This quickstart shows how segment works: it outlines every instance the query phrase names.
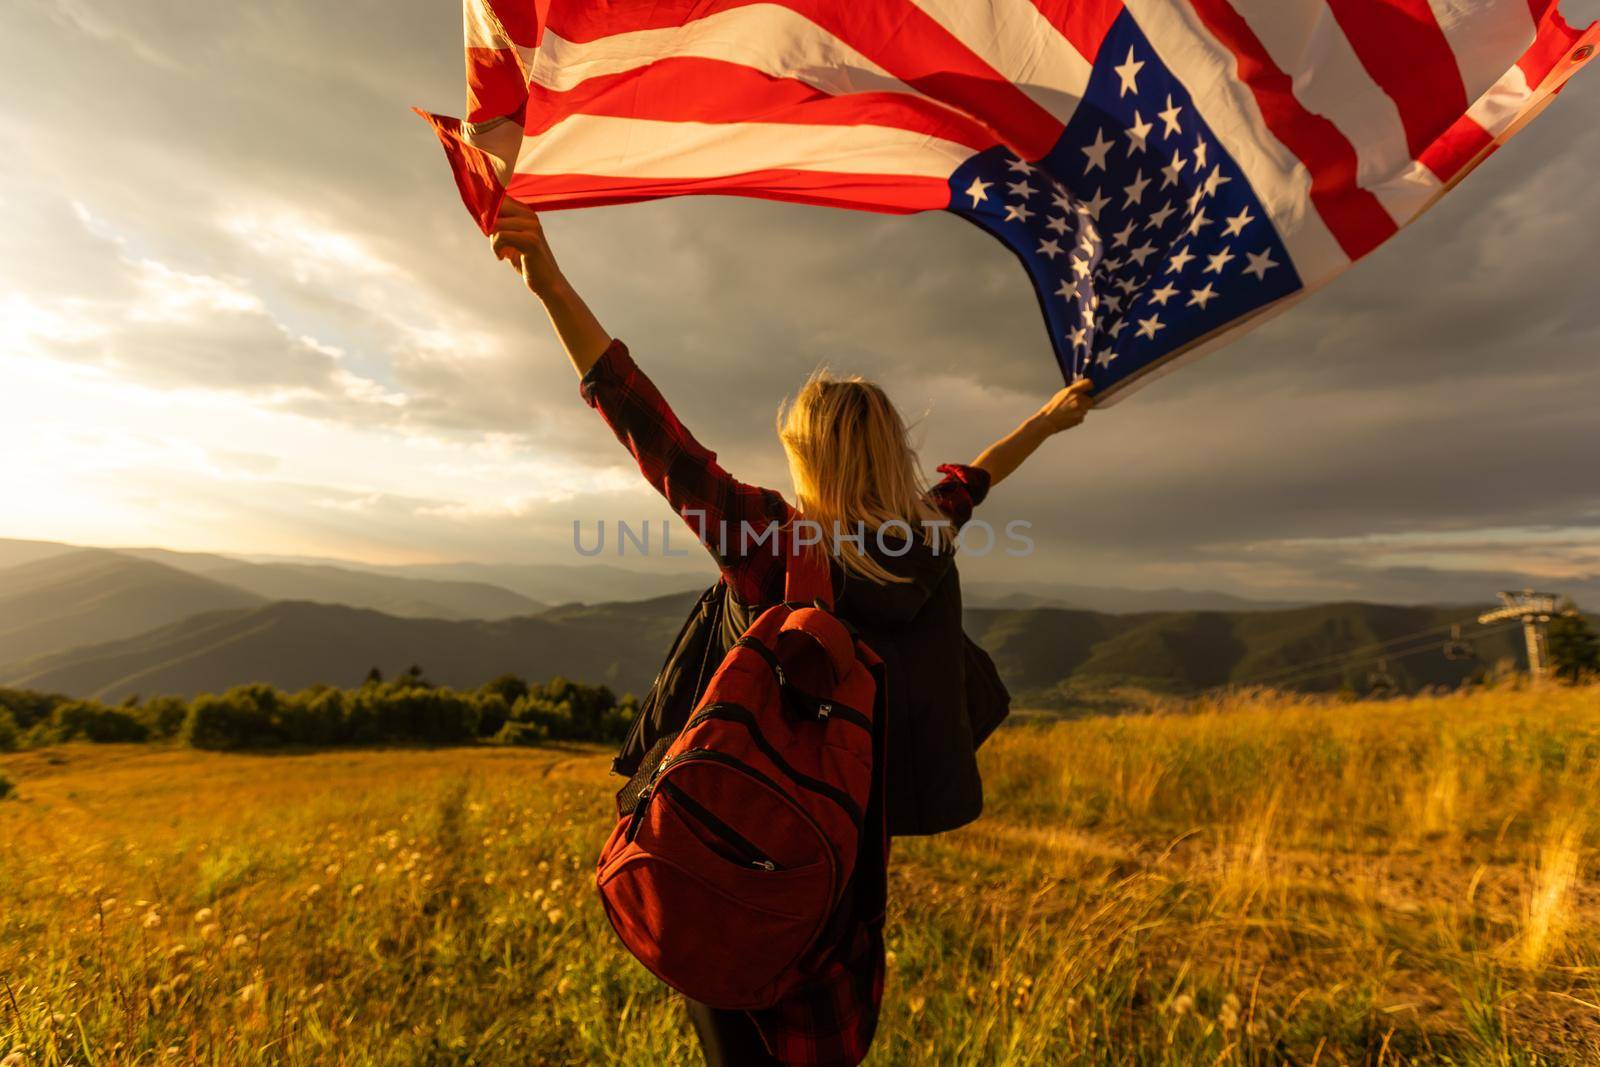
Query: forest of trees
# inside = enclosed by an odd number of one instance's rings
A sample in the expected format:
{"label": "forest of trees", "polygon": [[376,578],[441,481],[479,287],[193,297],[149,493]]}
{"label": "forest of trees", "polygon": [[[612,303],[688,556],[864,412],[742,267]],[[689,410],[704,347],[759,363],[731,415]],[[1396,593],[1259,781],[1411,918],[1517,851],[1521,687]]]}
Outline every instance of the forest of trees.
{"label": "forest of trees", "polygon": [[0,752],[79,740],[95,742],[172,741],[212,750],[395,743],[458,744],[468,743],[533,744],[549,740],[620,742],[637,712],[632,695],[618,699],[610,689],[558,679],[534,684],[513,675],[504,675],[470,691],[432,685],[417,666],[397,678],[385,681],[375,668],[362,686],[346,690],[321,685],[291,694],[264,684],[239,685],[221,694],[202,694],[190,700],[169,696],[133,698],[116,705],[21,689],[0,688]]}

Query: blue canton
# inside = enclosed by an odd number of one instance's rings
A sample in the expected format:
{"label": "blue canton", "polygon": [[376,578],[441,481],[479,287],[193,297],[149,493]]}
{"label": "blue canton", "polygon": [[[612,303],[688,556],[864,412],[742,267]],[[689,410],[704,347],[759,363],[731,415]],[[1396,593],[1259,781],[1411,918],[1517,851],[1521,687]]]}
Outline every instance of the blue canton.
{"label": "blue canton", "polygon": [[1063,374],[1069,381],[1088,376],[1100,392],[1144,373],[1198,340],[1303,287],[1285,247],[1240,168],[1220,146],[1181,83],[1167,71],[1129,14],[1122,12],[1101,47],[1084,98],[1049,155],[1031,165],[1000,145],[968,159],[951,177],[951,210],[995,234],[1019,257],[1033,281]]}

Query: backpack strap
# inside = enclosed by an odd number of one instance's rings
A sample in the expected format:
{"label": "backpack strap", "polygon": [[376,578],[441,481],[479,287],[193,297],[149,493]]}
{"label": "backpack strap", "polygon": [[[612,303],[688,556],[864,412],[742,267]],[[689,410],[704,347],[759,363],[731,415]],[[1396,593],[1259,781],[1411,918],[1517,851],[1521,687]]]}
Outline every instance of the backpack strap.
{"label": "backpack strap", "polygon": [[809,604],[819,601],[824,608],[831,611],[834,603],[831,568],[828,555],[821,544],[801,547],[795,546],[794,523],[803,516],[790,507],[787,514],[790,536],[785,539],[785,585],[784,598],[786,602]]}

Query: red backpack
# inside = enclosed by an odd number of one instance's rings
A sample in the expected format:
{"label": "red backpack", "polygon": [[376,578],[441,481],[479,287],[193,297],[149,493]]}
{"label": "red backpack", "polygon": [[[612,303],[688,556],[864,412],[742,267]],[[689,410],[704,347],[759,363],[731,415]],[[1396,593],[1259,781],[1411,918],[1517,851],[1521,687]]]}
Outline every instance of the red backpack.
{"label": "red backpack", "polygon": [[884,833],[864,825],[869,809],[882,821],[882,804],[872,804],[878,657],[834,614],[827,558],[818,551],[789,556],[784,603],[765,610],[728,653],[681,731],[605,844],[597,863],[597,884],[608,919],[627,948],[658,978],[693,999],[722,1010],[769,1008],[804,983],[811,950],[826,948],[826,932],[851,878],[863,832]]}

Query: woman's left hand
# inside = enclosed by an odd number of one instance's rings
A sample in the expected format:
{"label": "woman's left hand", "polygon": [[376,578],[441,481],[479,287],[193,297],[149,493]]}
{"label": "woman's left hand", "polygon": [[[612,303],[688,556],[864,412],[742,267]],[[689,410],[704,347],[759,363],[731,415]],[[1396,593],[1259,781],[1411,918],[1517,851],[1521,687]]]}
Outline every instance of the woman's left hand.
{"label": "woman's left hand", "polygon": [[1035,417],[1043,423],[1050,433],[1054,434],[1081,424],[1094,405],[1093,384],[1086,377],[1057,392],[1039,411]]}
{"label": "woman's left hand", "polygon": [[497,258],[508,261],[521,273],[528,288],[543,299],[565,285],[565,280],[550,248],[537,214],[507,197],[503,200],[491,238],[491,246]]}

